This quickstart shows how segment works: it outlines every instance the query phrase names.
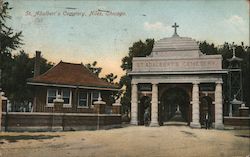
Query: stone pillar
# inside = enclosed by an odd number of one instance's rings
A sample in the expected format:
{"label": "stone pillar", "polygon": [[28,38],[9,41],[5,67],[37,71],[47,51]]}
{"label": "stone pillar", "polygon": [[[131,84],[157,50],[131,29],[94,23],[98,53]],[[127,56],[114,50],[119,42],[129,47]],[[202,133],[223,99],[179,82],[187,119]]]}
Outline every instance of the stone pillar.
{"label": "stone pillar", "polygon": [[152,86],[152,94],[151,109],[151,119],[150,126],[156,127],[154,126],[159,126],[158,117],[158,86],[155,82]]}
{"label": "stone pillar", "polygon": [[192,103],[191,101],[192,107],[192,122],[190,124],[191,127],[197,128],[201,128],[200,121],[199,105],[199,87],[197,82],[195,82],[193,83],[192,98]]}
{"label": "stone pillar", "polygon": [[223,108],[222,103],[223,103],[222,94],[222,81],[218,82],[216,82],[215,93],[215,128],[218,129],[222,129],[224,128],[223,121],[223,113],[222,106]]}
{"label": "stone pillar", "polygon": [[244,103],[243,103],[239,109],[239,116],[242,117],[249,117],[249,107],[246,107]]}
{"label": "stone pillar", "polygon": [[232,105],[233,104],[229,103],[229,117],[232,117]]}
{"label": "stone pillar", "polygon": [[133,83],[132,82],[131,97],[131,122],[129,122],[133,125],[138,125],[138,89],[137,84]]}
{"label": "stone pillar", "polygon": [[57,98],[53,100],[54,105],[53,110],[53,112],[60,112],[58,113],[62,112],[63,108],[63,105],[64,101],[61,97],[61,95],[57,95],[56,97]]}
{"label": "stone pillar", "polygon": [[54,113],[58,113],[62,112],[64,100],[62,99],[61,95],[57,95],[56,97],[57,98],[53,100],[54,105],[53,107],[52,122],[51,127],[51,131],[62,131],[64,130],[63,117],[64,116],[59,116],[54,114]]}
{"label": "stone pillar", "polygon": [[121,114],[121,106],[120,99],[117,99],[115,103],[112,104],[112,113],[115,114]]}
{"label": "stone pillar", "polygon": [[106,102],[102,101],[101,95],[100,91],[99,94],[98,101],[93,102],[95,110],[97,114],[97,120],[96,129],[99,130],[100,128],[100,126],[106,125],[105,124],[104,122],[100,122],[100,118],[99,114],[105,114],[105,108]]}
{"label": "stone pillar", "polygon": [[93,102],[95,110],[97,114],[105,114],[105,108],[106,102],[102,101],[101,94],[99,93],[98,101]]}

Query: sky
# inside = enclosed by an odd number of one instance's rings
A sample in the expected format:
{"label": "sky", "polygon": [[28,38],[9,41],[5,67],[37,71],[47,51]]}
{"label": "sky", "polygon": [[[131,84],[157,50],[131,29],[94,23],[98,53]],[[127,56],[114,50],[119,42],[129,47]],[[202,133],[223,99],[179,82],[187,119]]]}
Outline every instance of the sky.
{"label": "sky", "polygon": [[36,50],[40,50],[45,58],[52,62],[57,63],[61,60],[66,62],[87,64],[97,60],[99,66],[103,68],[101,75],[102,76],[111,72],[120,76],[124,74],[120,67],[122,58],[128,54],[128,49],[135,42],[139,40],[143,41],[148,38],[154,38],[156,41],[165,37],[171,37],[175,30],[171,26],[176,22],[179,26],[177,33],[183,37],[191,37],[198,41],[207,41],[216,45],[221,45],[225,42],[245,43],[245,45],[249,45],[249,1],[245,0],[223,0],[219,1],[213,0],[209,1],[201,0],[148,1],[144,0],[138,1],[110,1],[106,0],[101,1],[59,0],[47,0],[43,1],[35,0],[9,0],[10,6],[14,8],[10,12],[12,18],[8,23],[16,31],[22,31],[23,35],[22,39],[24,44],[21,48],[33,58]]}

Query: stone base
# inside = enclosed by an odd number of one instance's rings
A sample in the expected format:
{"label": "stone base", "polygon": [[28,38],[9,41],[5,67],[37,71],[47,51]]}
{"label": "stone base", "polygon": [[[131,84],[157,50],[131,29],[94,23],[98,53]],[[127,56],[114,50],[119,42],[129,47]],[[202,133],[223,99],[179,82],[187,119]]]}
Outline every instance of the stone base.
{"label": "stone base", "polygon": [[215,129],[223,130],[224,128],[224,124],[216,124],[215,122]]}
{"label": "stone base", "polygon": [[190,127],[195,128],[201,128],[201,127],[200,123],[195,123],[191,122],[190,125]]}
{"label": "stone base", "polygon": [[157,122],[150,122],[150,125],[148,126],[153,127],[159,127],[159,123]]}
{"label": "stone base", "polygon": [[248,117],[249,115],[249,109],[247,108],[239,108],[239,116],[242,117]]}
{"label": "stone base", "polygon": [[59,126],[52,126],[54,127],[48,126],[33,126],[35,127],[29,126],[21,126],[23,127],[17,126],[8,126],[7,130],[5,130],[5,127],[2,127],[2,131],[7,131],[22,132],[44,132],[51,131],[55,132],[59,131],[63,131],[63,127]]}
{"label": "stone base", "polygon": [[131,125],[138,125],[138,121],[132,120],[130,122]]}
{"label": "stone base", "polygon": [[63,127],[61,126],[53,126],[51,129],[51,131],[57,132],[58,131],[63,131]]}

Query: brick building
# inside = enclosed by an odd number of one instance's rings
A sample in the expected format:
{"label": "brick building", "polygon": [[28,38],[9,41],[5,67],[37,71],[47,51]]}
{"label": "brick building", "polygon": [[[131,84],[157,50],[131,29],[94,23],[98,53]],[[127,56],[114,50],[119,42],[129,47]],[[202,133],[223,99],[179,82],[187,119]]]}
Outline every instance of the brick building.
{"label": "brick building", "polygon": [[31,85],[34,91],[33,112],[51,112],[53,108],[53,101],[57,95],[61,95],[61,96],[64,101],[63,105],[62,112],[79,113],[94,113],[93,101],[97,101],[100,93],[102,100],[106,102],[107,107],[112,105],[113,101],[112,96],[111,98],[112,93],[119,91],[118,87],[103,80],[99,78],[90,71],[82,64],[77,64],[62,62],[62,61],[53,67],[43,74],[39,74],[39,68],[40,52],[36,52],[36,56],[34,76],[33,78],[28,79],[27,84]]}

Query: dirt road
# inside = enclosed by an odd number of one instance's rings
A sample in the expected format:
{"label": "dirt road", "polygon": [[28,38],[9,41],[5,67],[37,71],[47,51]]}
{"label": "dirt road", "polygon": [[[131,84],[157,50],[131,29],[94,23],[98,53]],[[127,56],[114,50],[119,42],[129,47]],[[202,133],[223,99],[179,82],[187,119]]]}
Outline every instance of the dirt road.
{"label": "dirt road", "polygon": [[249,130],[241,131],[225,131],[215,130],[193,129],[183,126],[168,126],[152,128],[153,127],[135,126],[132,126],[123,128],[110,130],[90,131],[64,132],[17,133],[0,133],[0,157],[80,157],[197,157],[245,157],[250,154],[250,145]]}

